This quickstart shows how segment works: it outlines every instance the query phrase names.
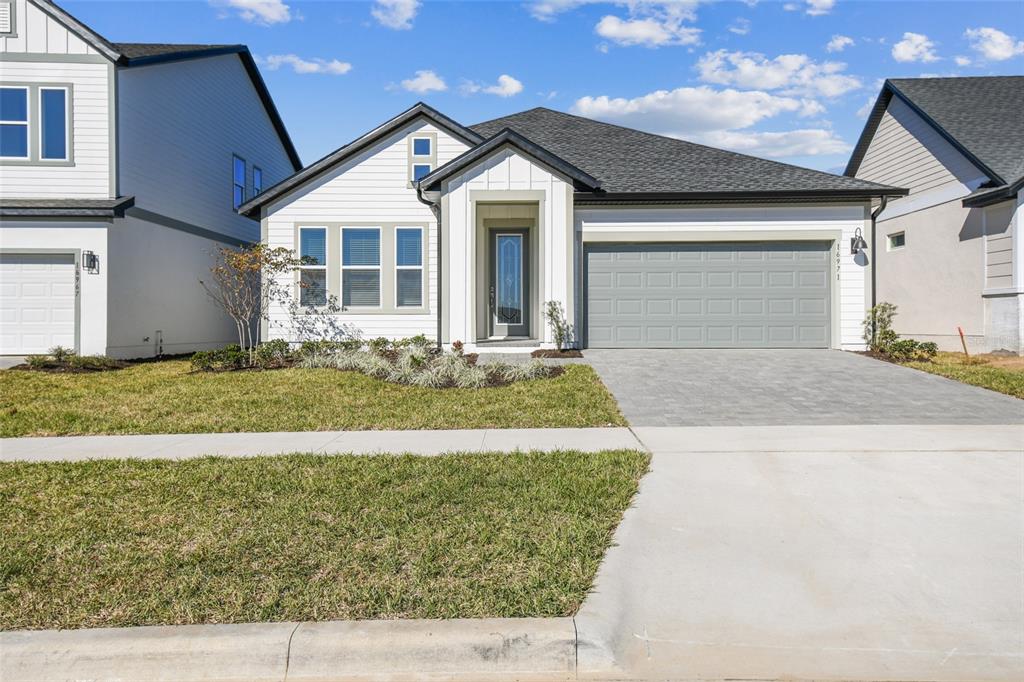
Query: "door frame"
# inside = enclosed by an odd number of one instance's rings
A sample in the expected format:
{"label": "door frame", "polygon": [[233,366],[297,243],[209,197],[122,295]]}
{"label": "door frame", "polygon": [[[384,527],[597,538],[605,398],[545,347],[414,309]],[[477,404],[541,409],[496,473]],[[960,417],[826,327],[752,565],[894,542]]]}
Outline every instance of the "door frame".
{"label": "door frame", "polygon": [[[487,229],[488,254],[487,263],[487,277],[486,282],[488,299],[487,308],[487,324],[488,338],[493,339],[530,338],[532,309],[531,300],[531,266],[530,227],[491,227]],[[520,287],[521,311],[521,325],[501,325],[496,321],[495,308],[496,294],[490,295],[496,287],[497,265],[497,244],[499,236],[518,236],[521,241],[520,263],[521,267]]]}

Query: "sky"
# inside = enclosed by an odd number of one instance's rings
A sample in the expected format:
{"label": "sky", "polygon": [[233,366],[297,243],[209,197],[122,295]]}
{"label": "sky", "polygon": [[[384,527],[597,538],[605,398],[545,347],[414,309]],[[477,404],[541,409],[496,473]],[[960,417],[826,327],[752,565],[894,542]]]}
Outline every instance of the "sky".
{"label": "sky", "polygon": [[447,1],[383,0],[364,2],[277,0],[62,0],[63,7],[106,38],[115,42],[244,43],[252,50],[301,157],[307,165],[422,100],[465,125],[541,106],[662,134],[819,169],[841,173],[885,77],[1024,75],[1024,2],[854,0],[597,2],[590,0]]}

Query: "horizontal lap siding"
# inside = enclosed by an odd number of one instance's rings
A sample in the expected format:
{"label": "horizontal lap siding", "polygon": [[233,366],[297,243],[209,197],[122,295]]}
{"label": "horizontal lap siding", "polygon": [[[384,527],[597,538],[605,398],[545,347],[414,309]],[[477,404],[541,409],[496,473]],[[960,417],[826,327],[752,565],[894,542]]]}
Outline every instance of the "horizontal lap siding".
{"label": "horizontal lap siding", "polygon": [[[418,200],[414,189],[409,187],[407,137],[411,132],[437,133],[437,164],[443,164],[464,152],[468,147],[441,129],[420,121],[406,127],[269,207],[267,220],[267,240],[270,246],[296,249],[295,238],[296,224],[393,223],[422,223],[427,229],[427,243],[424,258],[428,273],[424,304],[428,311],[424,314],[399,314],[348,312],[337,315],[336,321],[366,338],[380,337],[399,338],[422,334],[435,339],[437,328],[436,304],[438,274],[436,221],[429,207]],[[288,338],[289,316],[284,306],[272,305],[270,311],[272,337]],[[340,260],[340,247],[328,255],[335,260],[330,269]],[[385,269],[383,277],[394,276]],[[287,285],[292,279],[286,278],[281,282]]]}

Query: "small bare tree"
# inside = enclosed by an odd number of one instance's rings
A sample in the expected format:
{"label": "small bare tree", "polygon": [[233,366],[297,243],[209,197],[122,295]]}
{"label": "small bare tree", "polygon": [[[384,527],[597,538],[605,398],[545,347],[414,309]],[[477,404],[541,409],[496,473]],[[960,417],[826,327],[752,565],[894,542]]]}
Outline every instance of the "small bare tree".
{"label": "small bare tree", "polygon": [[210,281],[199,280],[209,297],[235,322],[240,348],[249,354],[250,363],[254,361],[256,339],[253,331],[262,315],[264,303],[278,286],[277,281],[281,275],[292,272],[302,262],[291,250],[284,248],[271,248],[264,244],[260,243],[245,247],[218,247],[214,254],[215,263],[210,269]]}

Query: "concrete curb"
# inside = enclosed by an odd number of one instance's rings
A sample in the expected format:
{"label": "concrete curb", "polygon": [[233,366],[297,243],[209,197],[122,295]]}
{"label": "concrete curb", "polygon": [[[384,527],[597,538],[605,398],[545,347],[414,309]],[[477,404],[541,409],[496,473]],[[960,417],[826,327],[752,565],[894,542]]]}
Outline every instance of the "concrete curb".
{"label": "concrete curb", "polygon": [[350,680],[355,681],[437,681],[576,680],[576,629],[572,618],[525,618],[521,619],[354,621],[145,627],[62,631],[24,631],[0,633],[0,678],[6,682],[89,680],[93,682],[135,680],[190,682],[257,682]]}

